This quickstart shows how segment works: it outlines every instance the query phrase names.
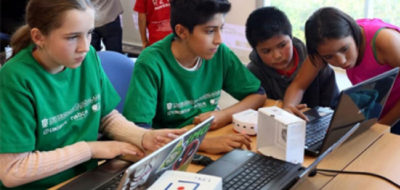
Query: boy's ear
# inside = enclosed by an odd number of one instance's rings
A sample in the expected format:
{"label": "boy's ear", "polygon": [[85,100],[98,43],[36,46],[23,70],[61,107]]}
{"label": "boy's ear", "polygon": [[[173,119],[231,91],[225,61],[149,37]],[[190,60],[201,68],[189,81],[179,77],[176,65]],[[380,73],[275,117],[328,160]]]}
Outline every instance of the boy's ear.
{"label": "boy's ear", "polygon": [[44,45],[45,37],[38,28],[34,28],[32,29],[31,29],[30,33],[32,41],[40,48],[42,48]]}
{"label": "boy's ear", "polygon": [[184,39],[187,38],[188,34],[189,36],[189,30],[184,26],[180,24],[176,24],[178,25],[175,25],[175,31],[177,35],[180,39]]}

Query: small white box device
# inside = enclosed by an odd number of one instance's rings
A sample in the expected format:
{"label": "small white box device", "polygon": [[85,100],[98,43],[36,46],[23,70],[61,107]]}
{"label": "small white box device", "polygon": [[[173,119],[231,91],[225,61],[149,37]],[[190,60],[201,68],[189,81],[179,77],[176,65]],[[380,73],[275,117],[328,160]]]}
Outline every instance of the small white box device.
{"label": "small white box device", "polygon": [[197,190],[222,190],[222,178],[220,177],[202,174],[187,172],[180,171],[176,170],[169,170],[164,172],[161,176],[153,185],[148,188],[148,190],[172,189]]}
{"label": "small white box device", "polygon": [[232,117],[234,128],[234,130],[240,133],[250,135],[256,135],[257,133],[257,120],[258,112],[252,109],[249,109],[233,114]]}
{"label": "small white box device", "polygon": [[304,159],[305,131],[306,122],[300,118],[278,107],[274,106],[272,107],[260,108],[258,111],[258,126],[257,149],[260,153],[269,156],[279,159],[288,161],[294,163],[302,163]]}

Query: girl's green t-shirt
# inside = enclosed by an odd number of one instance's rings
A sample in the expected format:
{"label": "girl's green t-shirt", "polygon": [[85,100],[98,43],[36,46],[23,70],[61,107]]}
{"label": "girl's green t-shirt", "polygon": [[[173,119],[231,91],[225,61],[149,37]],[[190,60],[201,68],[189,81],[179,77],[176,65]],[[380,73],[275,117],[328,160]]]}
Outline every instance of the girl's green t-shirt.
{"label": "girl's green t-shirt", "polygon": [[[97,141],[98,132],[101,118],[112,111],[121,100],[103,70],[95,50],[91,47],[80,67],[74,69],[66,68],[62,72],[55,74],[48,73],[32,56],[33,44],[11,58],[0,70],[0,153],[17,153],[37,151],[50,151],[82,141]],[[50,187],[97,166],[96,160],[91,160],[60,173],[19,187],[27,189],[42,189]]]}

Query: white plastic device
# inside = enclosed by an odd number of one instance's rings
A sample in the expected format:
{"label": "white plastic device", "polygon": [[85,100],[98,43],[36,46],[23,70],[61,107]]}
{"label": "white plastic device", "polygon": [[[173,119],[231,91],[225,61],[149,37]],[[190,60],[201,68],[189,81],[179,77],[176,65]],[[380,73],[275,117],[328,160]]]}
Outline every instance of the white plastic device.
{"label": "white plastic device", "polygon": [[233,118],[234,130],[240,133],[250,135],[256,135],[257,133],[257,122],[258,112],[252,109],[248,109],[234,114],[233,113]]}

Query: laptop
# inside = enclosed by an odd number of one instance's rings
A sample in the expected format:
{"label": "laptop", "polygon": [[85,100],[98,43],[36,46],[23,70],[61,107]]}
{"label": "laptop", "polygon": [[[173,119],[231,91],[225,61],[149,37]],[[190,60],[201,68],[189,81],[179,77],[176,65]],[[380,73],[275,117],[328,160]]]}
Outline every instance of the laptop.
{"label": "laptop", "polygon": [[345,126],[346,133],[315,159],[313,163],[306,168],[304,168],[299,164],[295,164],[259,154],[246,150],[235,149],[214,162],[199,172],[199,173],[223,177],[223,189],[233,189],[237,190],[244,189],[250,189],[254,190],[261,189],[288,189],[298,184],[306,178],[310,172],[314,170],[318,164],[322,160],[331,152],[339,146],[355,132],[360,127],[359,122],[358,124]]}
{"label": "laptop", "polygon": [[197,151],[214,118],[212,115],[211,117],[191,129],[184,134],[170,142],[161,148],[148,155],[144,158],[133,164],[126,164],[131,162],[115,159],[110,162],[101,165],[94,170],[85,173],[76,179],[61,187],[60,190],[73,189],[73,190],[84,189],[145,189],[150,186],[163,173],[168,170],[179,170],[183,171],[187,169],[192,160],[194,155]]}
{"label": "laptop", "polygon": [[329,108],[316,107],[305,112],[305,114],[309,119],[306,128],[306,135],[305,150],[307,155],[316,156],[327,149],[341,137],[346,132],[343,130],[339,130],[340,126],[344,126],[356,123],[361,121],[361,125],[359,129],[353,136],[354,137],[370,128],[378,120],[386,101],[390,93],[389,93],[398,74],[400,68],[396,68],[371,78],[342,91],[334,104],[336,106],[334,111]]}

